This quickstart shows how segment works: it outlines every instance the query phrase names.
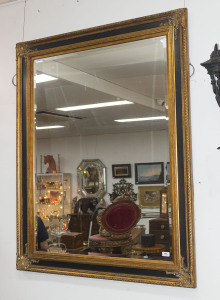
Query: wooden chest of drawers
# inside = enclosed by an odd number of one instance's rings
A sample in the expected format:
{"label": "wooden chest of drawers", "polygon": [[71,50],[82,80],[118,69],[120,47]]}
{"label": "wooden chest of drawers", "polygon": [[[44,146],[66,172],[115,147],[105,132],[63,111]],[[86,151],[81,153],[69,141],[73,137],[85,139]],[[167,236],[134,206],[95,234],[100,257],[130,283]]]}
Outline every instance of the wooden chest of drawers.
{"label": "wooden chest of drawers", "polygon": [[166,244],[167,248],[168,251],[169,249],[170,242],[169,223],[169,219],[166,219],[160,218],[158,219],[154,219],[149,221],[149,233],[155,235],[155,243],[158,244]]}

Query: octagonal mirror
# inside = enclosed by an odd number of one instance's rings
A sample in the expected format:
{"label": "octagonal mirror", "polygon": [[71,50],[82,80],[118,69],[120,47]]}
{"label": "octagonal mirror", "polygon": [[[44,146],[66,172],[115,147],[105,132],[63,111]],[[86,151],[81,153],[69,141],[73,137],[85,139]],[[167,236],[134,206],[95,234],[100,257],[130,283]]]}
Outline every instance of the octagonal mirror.
{"label": "octagonal mirror", "polygon": [[96,159],[90,160],[83,160],[77,168],[78,186],[78,194],[79,194],[84,197],[89,197],[102,198],[106,193],[106,170],[104,165],[100,160]]}

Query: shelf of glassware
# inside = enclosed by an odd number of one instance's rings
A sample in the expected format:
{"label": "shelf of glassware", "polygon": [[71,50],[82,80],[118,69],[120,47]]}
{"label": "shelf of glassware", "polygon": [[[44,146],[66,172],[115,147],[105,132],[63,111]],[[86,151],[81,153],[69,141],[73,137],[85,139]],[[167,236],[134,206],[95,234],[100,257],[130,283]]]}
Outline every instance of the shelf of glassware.
{"label": "shelf of glassware", "polygon": [[36,199],[35,204],[36,214],[42,218],[45,223],[49,222],[49,217],[58,218],[66,218],[67,214],[71,212],[71,173],[48,173],[46,174],[36,174],[36,183],[37,187],[36,192]]}

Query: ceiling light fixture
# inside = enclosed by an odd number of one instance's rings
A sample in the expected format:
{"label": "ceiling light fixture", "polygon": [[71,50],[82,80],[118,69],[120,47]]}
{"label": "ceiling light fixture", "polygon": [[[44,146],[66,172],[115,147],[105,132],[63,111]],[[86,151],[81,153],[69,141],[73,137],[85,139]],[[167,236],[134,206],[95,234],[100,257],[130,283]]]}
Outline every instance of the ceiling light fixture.
{"label": "ceiling light fixture", "polygon": [[45,74],[38,74],[34,76],[34,79],[36,83],[48,82],[49,81],[57,80],[58,78]]}
{"label": "ceiling light fixture", "polygon": [[69,107],[57,108],[56,110],[66,111],[70,111],[81,110],[95,108],[108,107],[120,105],[134,104],[133,102],[125,100],[121,100],[123,101],[117,101],[109,102],[99,103],[84,105],[73,106]]}
{"label": "ceiling light fixture", "polygon": [[42,126],[40,127],[36,126],[36,130],[52,129],[61,128],[62,128],[66,126],[58,125],[55,125],[51,126]]}
{"label": "ceiling light fixture", "polygon": [[156,117],[151,117],[139,118],[125,119],[113,120],[116,122],[131,122],[146,121],[161,120],[168,120],[169,118],[165,116],[160,116]]}
{"label": "ceiling light fixture", "polygon": [[44,62],[44,59],[37,59],[33,62],[35,63],[39,63]]}

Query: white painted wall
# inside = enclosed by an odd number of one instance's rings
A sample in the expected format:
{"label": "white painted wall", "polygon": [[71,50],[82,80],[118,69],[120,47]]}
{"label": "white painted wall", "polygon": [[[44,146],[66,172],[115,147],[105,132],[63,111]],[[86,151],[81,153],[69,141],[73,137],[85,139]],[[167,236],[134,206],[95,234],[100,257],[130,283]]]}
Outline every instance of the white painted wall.
{"label": "white painted wall", "polygon": [[[160,162],[164,162],[164,167],[169,160],[169,147],[168,132],[164,130],[163,131],[145,132],[138,132],[119,134],[107,134],[103,135],[60,138],[54,138],[49,140],[43,139],[37,140],[37,151],[36,155],[37,159],[37,172],[40,172],[40,155],[53,154],[54,158],[60,153],[60,166],[61,172],[72,173],[73,182],[72,183],[72,187],[73,197],[77,196],[77,167],[83,159],[100,159],[106,168],[107,182],[107,193],[112,193],[112,185],[120,180],[118,179],[112,179],[112,164],[131,164],[131,171],[132,177],[126,180],[134,184],[134,191],[138,194],[138,187],[135,183],[135,170],[134,163]],[[104,199],[109,200],[109,196],[107,194]],[[46,167],[43,165],[43,171]]]}
{"label": "white painted wall", "polygon": [[[137,132],[129,133],[111,134],[87,136],[65,137],[61,138],[39,139],[36,142],[36,151],[37,173],[41,173],[41,167],[44,174],[47,167],[41,160],[41,156],[52,154],[55,159],[60,155],[60,170],[64,173],[72,173],[72,178],[71,185],[72,195],[69,201],[74,197],[81,197],[77,192],[77,168],[83,159],[99,159],[105,165],[107,182],[106,187],[107,192],[104,196],[106,204],[110,204],[110,198],[108,193],[112,193],[113,189],[113,184],[119,181],[119,179],[112,179],[112,164],[131,164],[131,177],[126,180],[133,184],[134,192],[138,194],[138,185],[135,184],[135,163],[160,162],[164,162],[164,174],[165,172],[166,163],[169,162],[169,140],[168,131],[164,130],[160,131]],[[147,234],[149,231],[149,219],[144,218],[137,224],[145,225],[146,231]],[[66,202],[65,214],[70,212],[71,205]],[[151,212],[155,210],[158,214],[159,209],[151,210]],[[143,212],[149,212],[149,210],[143,209]]]}
{"label": "white painted wall", "polygon": [[[220,110],[215,101],[208,76],[205,69],[200,66],[201,62],[207,60],[216,42],[220,44],[219,35],[219,18],[220,2],[216,0],[205,1],[193,0],[158,0],[154,1],[132,0],[28,0],[26,4],[26,13],[25,24],[23,33],[24,1],[17,1],[0,6],[0,37],[1,41],[0,52],[0,130],[1,143],[0,152],[1,184],[0,237],[0,300],[36,300],[40,298],[57,300],[62,299],[127,299],[173,300],[192,299],[196,300],[219,299],[220,248],[219,233],[219,213],[220,209],[219,192],[219,179],[220,151],[216,150],[220,143]],[[90,279],[47,274],[39,274],[17,271],[15,267],[16,261],[16,136],[16,90],[11,81],[16,71],[15,50],[15,44],[23,40],[29,40],[123,20],[180,8],[184,6],[188,8],[189,20],[189,52],[190,60],[195,68],[195,73],[190,82],[192,133],[192,146],[194,181],[195,222],[197,277],[197,289],[188,289],[123,282]]]}

